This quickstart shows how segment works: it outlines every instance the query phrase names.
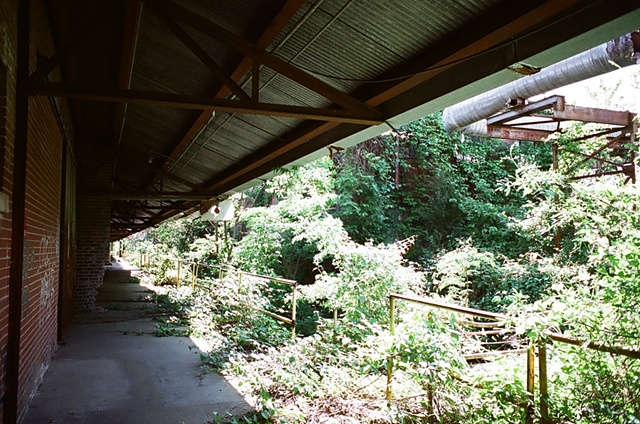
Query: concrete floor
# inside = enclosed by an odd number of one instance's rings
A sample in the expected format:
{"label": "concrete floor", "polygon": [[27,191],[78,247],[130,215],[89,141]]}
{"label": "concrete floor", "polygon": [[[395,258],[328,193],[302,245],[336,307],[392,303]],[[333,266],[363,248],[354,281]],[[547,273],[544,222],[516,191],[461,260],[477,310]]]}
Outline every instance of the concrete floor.
{"label": "concrete floor", "polygon": [[149,315],[150,303],[144,299],[151,293],[145,287],[128,281],[135,270],[114,262],[106,271],[105,282],[95,304],[105,309],[98,312],[79,316],[70,332],[67,344],[59,347],[52,360],[43,382],[29,408],[23,424],[111,424],[115,423],[202,424],[212,420],[214,411],[224,415],[227,411],[238,416],[251,408],[221,375],[201,369],[198,349],[188,337],[155,337],[155,323]]}

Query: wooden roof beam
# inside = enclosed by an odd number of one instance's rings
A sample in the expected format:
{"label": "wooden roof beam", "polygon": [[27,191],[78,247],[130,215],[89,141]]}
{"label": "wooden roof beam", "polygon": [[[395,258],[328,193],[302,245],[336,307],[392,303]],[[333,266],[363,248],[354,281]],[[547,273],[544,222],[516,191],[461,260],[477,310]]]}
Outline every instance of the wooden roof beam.
{"label": "wooden roof beam", "polygon": [[168,107],[199,110],[213,110],[231,113],[239,113],[325,121],[329,121],[367,125],[377,125],[384,122],[384,118],[378,114],[373,115],[363,111],[356,111],[263,103],[249,104],[236,100],[213,98],[205,96],[198,96],[124,89],[88,89],[65,84],[43,82],[30,84],[29,95],[43,95],[95,101],[138,104],[142,105]]}

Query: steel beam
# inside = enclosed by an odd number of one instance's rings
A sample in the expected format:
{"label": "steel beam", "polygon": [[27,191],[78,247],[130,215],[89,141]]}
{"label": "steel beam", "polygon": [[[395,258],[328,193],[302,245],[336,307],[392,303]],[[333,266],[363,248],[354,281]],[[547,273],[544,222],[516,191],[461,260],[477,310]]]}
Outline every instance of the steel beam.
{"label": "steel beam", "polygon": [[514,140],[544,141],[554,132],[548,131],[518,128],[500,125],[496,126],[492,125],[487,127],[487,136],[493,138],[500,138]]}
{"label": "steel beam", "polygon": [[41,82],[30,84],[28,93],[33,96],[42,95],[105,102],[123,103],[197,110],[214,110],[223,112],[285,117],[292,118],[369,125],[378,125],[385,121],[382,115],[369,113],[362,111],[356,111],[261,103],[255,105],[235,100],[178,94],[124,89],[90,89],[58,83]]}
{"label": "steel beam", "polygon": [[595,108],[591,108],[569,105],[565,105],[563,110],[555,110],[553,116],[558,119],[570,120],[571,121],[591,122],[611,125],[626,126],[630,124],[632,114],[626,111],[617,111]]}
{"label": "steel beam", "polygon": [[515,107],[503,113],[487,118],[487,125],[493,125],[502,124],[524,116],[527,116],[544,110],[553,108],[556,104],[560,104],[564,105],[564,97],[560,96],[551,96],[551,97],[519,107]]}
{"label": "steel beam", "polygon": [[212,195],[208,194],[189,193],[167,192],[162,193],[154,192],[146,192],[144,193],[112,193],[109,197],[113,200],[135,200],[158,201],[164,200],[169,201],[200,201],[207,200],[213,197]]}

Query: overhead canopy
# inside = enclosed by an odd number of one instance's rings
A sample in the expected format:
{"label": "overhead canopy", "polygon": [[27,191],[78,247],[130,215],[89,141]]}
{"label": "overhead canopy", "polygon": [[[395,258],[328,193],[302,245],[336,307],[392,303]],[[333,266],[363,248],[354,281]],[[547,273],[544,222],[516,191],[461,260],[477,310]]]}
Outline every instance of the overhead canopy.
{"label": "overhead canopy", "polygon": [[[350,145],[521,76],[515,71],[536,70],[636,28],[640,19],[640,2],[625,0],[588,1],[570,0],[457,0],[435,1],[413,0],[216,0],[45,0],[59,54],[41,60],[29,83],[29,94],[70,98],[76,140],[111,146],[115,164],[111,191],[103,194],[112,198],[111,239],[121,238],[186,211],[197,209],[201,201],[215,197],[223,198],[270,176],[276,168],[306,161],[325,153],[327,145]],[[48,76],[60,66],[62,81],[53,82]]]}

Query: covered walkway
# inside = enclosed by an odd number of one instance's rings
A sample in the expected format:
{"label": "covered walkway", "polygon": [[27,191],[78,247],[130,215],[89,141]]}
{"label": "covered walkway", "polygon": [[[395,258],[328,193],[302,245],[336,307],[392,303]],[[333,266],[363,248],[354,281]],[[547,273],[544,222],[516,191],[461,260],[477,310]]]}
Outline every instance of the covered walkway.
{"label": "covered walkway", "polygon": [[200,424],[212,421],[214,411],[223,415],[227,412],[241,414],[249,409],[243,398],[219,374],[202,369],[198,350],[188,337],[155,337],[156,322],[152,318],[158,313],[150,300],[152,292],[132,279],[138,272],[124,263],[112,262],[105,273],[105,281],[97,298],[98,312],[80,315],[70,332],[67,344],[59,347],[52,360],[43,382],[29,408],[24,423],[33,424],[117,423]]}

